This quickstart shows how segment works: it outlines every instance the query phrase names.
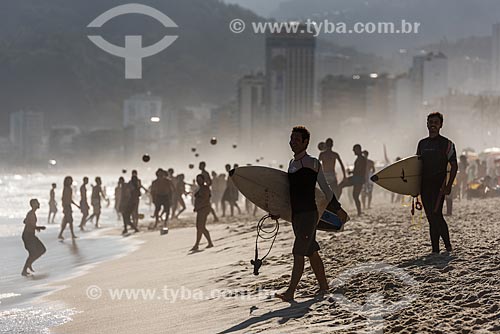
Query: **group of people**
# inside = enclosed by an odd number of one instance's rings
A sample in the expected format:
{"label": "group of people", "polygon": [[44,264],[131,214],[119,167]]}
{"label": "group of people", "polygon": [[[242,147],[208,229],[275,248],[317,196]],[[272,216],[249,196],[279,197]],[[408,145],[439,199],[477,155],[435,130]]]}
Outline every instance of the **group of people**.
{"label": "group of people", "polygon": [[[356,157],[353,170],[346,170],[346,169],[339,154],[333,150],[333,140],[329,137],[325,142],[321,142],[318,146],[320,153],[318,159],[322,164],[322,168],[327,182],[338,200],[341,197],[343,188],[352,187],[352,197],[356,206],[358,215],[362,214],[361,204],[363,204],[363,209],[371,207],[373,184],[370,180],[370,176],[375,173],[375,162],[367,158],[369,153],[367,150],[363,150],[360,144],[353,145],[353,152]],[[337,177],[336,169],[337,161],[344,177],[340,183]],[[351,173],[351,177],[346,175]]]}
{"label": "group of people", "polygon": [[[293,127],[290,139],[290,145],[295,157],[289,162],[288,175],[290,187],[290,198],[292,213],[292,225],[295,238],[292,251],[293,257],[293,265],[288,288],[283,293],[277,293],[276,297],[288,302],[293,300],[295,292],[304,270],[305,257],[309,258],[310,263],[319,285],[318,294],[326,293],[329,289],[323,263],[319,253],[320,247],[316,240],[316,227],[318,219],[318,214],[315,199],[315,189],[317,183],[329,201],[334,212],[345,223],[347,215],[336,197],[341,195],[339,191],[346,186],[354,186],[353,193],[359,215],[360,211],[359,195],[367,172],[367,156],[363,156],[363,152],[360,145],[354,145],[353,150],[357,157],[352,177],[345,177],[345,171],[343,167],[344,180],[338,184],[338,189],[329,185],[338,183],[333,178],[335,163],[336,159],[343,166],[337,153],[331,151],[333,141],[329,140],[327,145],[321,153],[318,160],[307,153],[310,136],[309,130],[302,126]],[[458,166],[455,147],[452,141],[440,135],[440,130],[443,125],[443,115],[438,112],[433,112],[427,116],[428,137],[423,139],[418,143],[416,154],[421,157],[423,164],[421,191],[422,202],[429,224],[432,254],[440,254],[440,242],[442,238],[447,252],[452,252],[452,247],[448,227],[442,212],[445,197],[451,193],[452,186],[457,174]],[[450,175],[447,181],[447,164],[451,165]]]}
{"label": "group of people", "polygon": [[[109,201],[102,187],[102,181],[100,177],[95,177],[95,183],[92,187],[91,197],[91,201],[89,206],[87,191],[87,186],[89,182],[88,177],[84,177],[80,190],[80,199],[79,204],[73,201],[73,179],[71,176],[67,176],[63,182],[62,205],[63,215],[61,229],[58,238],[64,240],[63,233],[67,225],[69,225],[72,238],[77,238],[74,232],[72,210],[72,206],[76,206],[82,213],[81,221],[79,227],[82,232],[85,228],[87,222],[95,219],[95,227],[99,229],[99,221],[101,213],[101,200],[103,199],[109,203]],[[55,191],[58,186],[53,182],[49,195],[49,207],[48,222],[49,224],[54,223],[57,212],[57,203],[55,195]],[[93,209],[93,213],[89,216],[90,204]]]}
{"label": "group of people", "polygon": [[[358,214],[362,214],[359,196],[367,179],[368,173],[372,173],[374,169],[360,145],[354,145],[353,151],[356,156],[352,176],[348,176],[339,155],[332,151],[333,141],[328,138],[318,160],[307,153],[310,136],[309,130],[302,126],[293,127],[290,139],[290,146],[295,156],[288,165],[288,173],[293,230],[295,238],[292,251],[293,257],[293,266],[288,289],[275,295],[286,302],[292,300],[304,270],[305,257],[309,258],[313,270],[319,284],[319,293],[327,292],[329,288],[322,259],[319,253],[320,247],[316,239],[316,230],[318,214],[315,198],[316,183],[328,200],[333,211],[344,223],[349,218],[338,200],[344,187],[353,186],[353,195]],[[443,115],[435,111],[427,116],[427,127],[429,135],[418,143],[416,153],[421,157],[423,165],[421,192],[422,203],[429,223],[430,236],[433,254],[439,254],[441,238],[448,253],[452,251],[448,228],[442,212],[445,196],[449,195],[458,170],[458,166],[455,147],[452,141],[440,135],[440,130],[443,125]],[[177,200],[174,195],[176,187],[185,194],[184,185],[174,184],[173,172],[160,169],[156,173],[157,177],[149,191],[143,188],[135,170],[128,184],[120,177],[118,191],[119,204],[117,210],[123,217],[125,232],[129,226],[137,230],[137,224],[133,221],[142,189],[150,193],[155,207],[155,226],[158,222],[158,217],[164,214],[168,217],[170,206]],[[213,181],[205,168],[205,163],[200,163],[200,172],[196,177],[196,189],[193,193],[194,207],[196,214],[196,239],[191,251],[198,251],[202,236],[207,239],[207,249],[214,246],[209,232],[206,227],[207,217],[211,214],[218,218],[211,204]],[[39,207],[38,201],[34,199],[30,201],[31,209],[26,216],[24,233],[22,237],[29,254],[21,274],[28,275],[28,270],[33,271],[32,263],[45,252],[45,248],[34,233],[45,228],[37,225],[36,211]],[[72,177],[66,177],[64,182],[63,199],[63,208],[64,216],[60,236],[68,222],[73,236],[71,206],[76,205],[72,199]],[[229,203],[233,209],[237,201],[237,190],[229,179],[221,199],[223,214],[225,213],[224,204]],[[338,183],[335,173],[335,165],[338,160],[341,167],[344,179]],[[96,178],[93,194],[103,196],[100,179]],[[447,180],[447,164],[451,165],[450,176]],[[97,221],[100,211],[94,212]],[[231,169],[231,165],[226,165],[226,172]],[[88,183],[84,181],[83,188]]]}

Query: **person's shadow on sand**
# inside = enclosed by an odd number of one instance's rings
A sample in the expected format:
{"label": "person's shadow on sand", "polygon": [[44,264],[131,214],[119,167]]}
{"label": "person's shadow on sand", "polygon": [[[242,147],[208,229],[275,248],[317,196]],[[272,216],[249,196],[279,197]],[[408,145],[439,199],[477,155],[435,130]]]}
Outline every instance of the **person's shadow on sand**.
{"label": "person's shadow on sand", "polygon": [[404,261],[397,266],[403,268],[414,266],[422,267],[427,266],[432,266],[438,269],[442,269],[448,266],[449,262],[457,258],[452,255],[438,254],[440,255],[432,255],[422,256]]}
{"label": "person's shadow on sand", "polygon": [[[243,330],[255,324],[269,320],[273,318],[282,318],[278,320],[279,324],[283,324],[287,322],[291,319],[301,318],[309,312],[311,311],[310,308],[314,303],[324,300],[325,299],[320,297],[316,297],[299,303],[294,302],[287,307],[272,311],[270,311],[260,316],[253,317],[219,333],[220,334],[229,333],[238,331]],[[251,307],[254,309],[256,307]]]}

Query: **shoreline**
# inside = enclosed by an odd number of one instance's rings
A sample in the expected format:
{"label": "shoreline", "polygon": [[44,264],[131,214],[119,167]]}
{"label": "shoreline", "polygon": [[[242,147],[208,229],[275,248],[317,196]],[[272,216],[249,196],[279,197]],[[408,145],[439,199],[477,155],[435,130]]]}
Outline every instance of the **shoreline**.
{"label": "shoreline", "polygon": [[[95,266],[90,272],[65,282],[66,288],[50,295],[48,299],[53,302],[61,301],[78,311],[71,321],[51,329],[56,333],[96,333],[109,332],[134,333],[139,329],[155,333],[164,333],[174,328],[183,333],[281,332],[294,333],[334,331],[347,334],[355,330],[378,330],[404,332],[453,332],[464,329],[478,332],[499,330],[500,311],[498,307],[500,300],[500,257],[494,245],[500,243],[500,213],[494,209],[500,204],[499,199],[457,202],[454,216],[447,217],[454,249],[451,255],[430,256],[430,244],[425,216],[413,224],[407,208],[396,205],[382,205],[351,221],[341,234],[318,233],[322,256],[331,285],[330,294],[323,298],[315,298],[316,282],[308,262],[293,304],[284,303],[272,297],[274,292],[286,288],[290,277],[292,232],[288,225],[281,230],[272,251],[257,276],[252,275],[253,269],[249,262],[254,256],[255,226],[253,219],[241,219],[228,224],[208,224],[216,247],[189,255],[189,250],[194,242],[194,227],[172,229],[166,237],[152,232],[141,234],[139,238],[145,242],[137,251],[127,256]],[[180,297],[183,290],[192,292],[189,298],[166,299],[158,295],[146,299],[140,293],[131,298],[113,299],[110,291],[161,291],[166,286]],[[99,286],[100,298],[90,299],[86,293],[89,286]],[[373,305],[367,309],[384,315],[382,321],[366,312],[362,305]],[[267,252],[268,245],[262,242],[260,249],[261,256]],[[211,291],[223,292],[218,297],[209,296]]]}

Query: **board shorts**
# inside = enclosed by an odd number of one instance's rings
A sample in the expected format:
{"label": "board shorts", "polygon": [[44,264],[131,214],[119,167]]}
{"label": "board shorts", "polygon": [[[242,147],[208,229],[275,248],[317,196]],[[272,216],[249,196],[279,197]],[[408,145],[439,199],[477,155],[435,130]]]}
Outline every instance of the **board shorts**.
{"label": "board shorts", "polygon": [[316,230],[318,219],[318,211],[310,211],[297,213],[292,214],[292,225],[295,237],[292,253],[295,255],[304,256],[312,256],[313,253],[320,250],[319,245],[316,240]]}
{"label": "board shorts", "polygon": [[27,232],[23,232],[22,237],[22,239],[24,243],[25,248],[28,252],[30,256],[37,257],[38,257],[45,253],[46,249],[42,242],[36,237],[34,233]]}
{"label": "board shorts", "polygon": [[154,205],[159,208],[159,207],[163,206],[165,209],[170,207],[171,204],[170,197],[171,196],[167,195],[159,194],[155,196]]}
{"label": "board shorts", "polygon": [[348,177],[346,182],[346,186],[350,186],[363,185],[365,182],[365,178],[361,176],[350,176],[352,177]]}
{"label": "board shorts", "polygon": [[57,205],[55,201],[53,202],[49,202],[49,212],[57,212]]}
{"label": "board shorts", "polygon": [[88,215],[89,213],[89,206],[87,202],[81,201],[80,204],[80,210],[83,215]]}
{"label": "board shorts", "polygon": [[94,211],[98,211],[100,212],[101,207],[101,203],[100,199],[92,199],[91,203],[94,210]]}
{"label": "board shorts", "polygon": [[368,194],[372,193],[373,191],[373,182],[369,181],[367,181],[367,182],[363,184],[362,189],[363,193]]}

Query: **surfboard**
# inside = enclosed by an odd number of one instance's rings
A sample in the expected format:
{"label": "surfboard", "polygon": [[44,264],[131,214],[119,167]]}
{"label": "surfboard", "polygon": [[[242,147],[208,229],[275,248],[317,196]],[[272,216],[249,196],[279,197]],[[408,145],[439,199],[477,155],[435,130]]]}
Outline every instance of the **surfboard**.
{"label": "surfboard", "polygon": [[419,156],[415,155],[400,160],[386,167],[375,174],[370,179],[376,184],[392,192],[404,195],[418,196],[420,192],[422,176],[422,162],[419,157]]}
{"label": "surfboard", "polygon": [[[268,167],[258,166],[242,166],[230,171],[229,175],[237,188],[247,199],[263,210],[273,215],[277,215],[282,219],[291,222],[292,214],[290,200],[288,176],[286,172]],[[342,231],[344,225],[336,215],[330,210],[327,210],[329,203],[322,191],[316,187],[316,203],[320,217],[317,229],[325,231]]]}
{"label": "surfboard", "polygon": [[[422,161],[419,156],[415,155],[398,161],[384,168],[370,178],[373,182],[386,189],[392,192],[404,195],[410,195],[414,197],[418,196],[421,190],[422,172],[423,166]],[[447,170],[447,183],[450,176],[451,165],[448,163]]]}

